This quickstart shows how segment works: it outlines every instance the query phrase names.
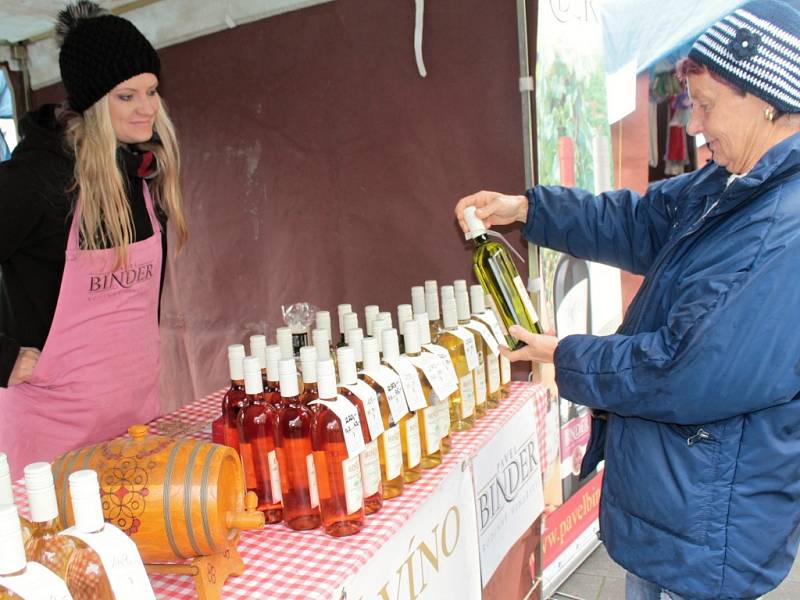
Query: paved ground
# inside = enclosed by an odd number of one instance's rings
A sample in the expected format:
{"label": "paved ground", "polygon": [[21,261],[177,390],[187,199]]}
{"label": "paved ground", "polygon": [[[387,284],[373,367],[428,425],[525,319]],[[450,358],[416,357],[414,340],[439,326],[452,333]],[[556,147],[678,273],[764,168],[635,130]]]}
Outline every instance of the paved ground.
{"label": "paved ground", "polygon": [[[559,591],[584,600],[624,600],[624,570],[610,559],[603,546],[600,546],[573,574],[562,586]],[[784,582],[777,589],[763,597],[764,600],[800,600],[800,560],[798,560]],[[561,596],[557,594],[553,596],[553,600],[569,600],[567,596]]]}

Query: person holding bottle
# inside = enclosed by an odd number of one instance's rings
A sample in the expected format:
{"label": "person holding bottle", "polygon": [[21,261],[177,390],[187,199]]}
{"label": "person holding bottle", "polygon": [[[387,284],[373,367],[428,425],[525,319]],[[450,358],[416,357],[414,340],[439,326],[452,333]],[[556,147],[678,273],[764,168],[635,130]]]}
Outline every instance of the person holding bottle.
{"label": "person holding bottle", "polygon": [[188,236],[179,187],[179,155],[175,132],[158,93],[160,62],[155,49],[131,22],[104,12],[96,3],[82,0],[66,7],[58,16],[59,63],[67,98],[61,106],[47,105],[27,114],[21,121],[22,140],[9,161],[0,164],[0,409],[0,447],[7,453],[15,478],[26,463],[50,459],[66,451],[123,433],[131,423],[146,422],[159,415],[159,307],[166,255],[166,221],[170,218],[181,246]]}
{"label": "person holding bottle", "polygon": [[687,133],[704,135],[714,159],[697,171],[651,185],[644,195],[620,189],[597,196],[574,188],[536,186],[521,197],[484,191],[461,199],[454,210],[464,229],[463,209],[473,205],[486,226],[523,222],[525,237],[533,243],[646,276],[616,335],[570,335],[561,340],[516,329],[510,332],[528,345],[505,355],[514,360],[554,362],[560,393],[594,411],[591,438],[581,470],[584,477],[606,458],[599,528],[609,554],[628,571],[627,598],[656,599],[664,591],[672,598],[755,598],[776,587],[790,570],[797,551],[800,508],[800,320],[793,308],[800,305],[800,286],[796,285],[800,236],[800,12],[777,0],[754,0],[729,13],[700,36],[677,70],[694,103]]}

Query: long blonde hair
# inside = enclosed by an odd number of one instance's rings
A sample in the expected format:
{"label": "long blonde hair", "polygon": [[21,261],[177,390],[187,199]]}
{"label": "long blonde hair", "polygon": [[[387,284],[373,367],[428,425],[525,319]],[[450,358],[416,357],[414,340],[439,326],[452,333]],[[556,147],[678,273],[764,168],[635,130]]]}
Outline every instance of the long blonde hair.
{"label": "long blonde hair", "polygon": [[[107,94],[81,115],[64,109],[59,117],[65,122],[65,139],[75,158],[74,183],[70,191],[77,191],[81,201],[80,221],[81,247],[88,250],[115,247],[116,251],[115,269],[127,264],[128,248],[134,236],[131,210],[122,173],[117,162],[118,143],[112,124]],[[160,143],[145,143],[136,145],[141,149],[153,151],[159,168],[150,186],[155,205],[169,218],[177,234],[179,250],[188,238],[187,226],[182,207],[182,198],[179,181],[180,158],[175,129],[160,98],[160,105],[155,118],[154,130],[160,139]]]}

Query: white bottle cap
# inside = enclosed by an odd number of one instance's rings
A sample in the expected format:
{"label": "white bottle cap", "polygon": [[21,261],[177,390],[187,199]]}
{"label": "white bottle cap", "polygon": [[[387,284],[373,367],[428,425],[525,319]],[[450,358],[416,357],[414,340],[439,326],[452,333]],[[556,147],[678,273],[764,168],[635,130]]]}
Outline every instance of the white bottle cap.
{"label": "white bottle cap", "polygon": [[317,361],[316,367],[318,379],[318,392],[319,398],[328,400],[335,399],[337,394],[336,377],[334,363],[331,359]]}
{"label": "white bottle cap", "polygon": [[389,327],[392,327],[393,325],[392,317],[392,313],[387,311],[383,311],[378,313],[377,320],[382,320],[387,321]]}
{"label": "white bottle cap", "polygon": [[455,300],[449,299],[443,301],[442,307],[443,315],[443,325],[445,329],[452,329],[458,326],[457,310]]}
{"label": "white bottle cap", "polygon": [[314,329],[312,332],[312,336],[313,344],[317,350],[317,357],[318,361],[329,359],[331,358],[330,351],[330,337],[328,331],[324,329]]}
{"label": "white bottle cap", "polygon": [[425,291],[423,286],[415,286],[411,288],[411,301],[413,312],[414,314],[418,314],[426,311],[425,296]]}
{"label": "white bottle cap", "polygon": [[403,334],[406,354],[417,354],[421,351],[419,336],[419,328],[416,320],[408,320],[403,323]]}
{"label": "white bottle cap", "polygon": [[24,467],[24,482],[28,498],[31,520],[35,523],[43,523],[58,517],[58,507],[54,485],[54,481],[50,464],[46,462],[34,462]]}
{"label": "white bottle cap", "polygon": [[228,357],[230,377],[232,381],[240,381],[244,379],[243,370],[243,360],[245,356],[245,348],[243,344],[234,344],[228,346]]}
{"label": "white bottle cap", "polygon": [[352,312],[352,305],[348,303],[344,303],[337,306],[338,321],[339,331],[341,333],[344,331],[346,331],[344,319],[344,315]]}
{"label": "white bottle cap", "polygon": [[428,315],[429,321],[438,321],[440,317],[440,308],[438,295],[438,291],[426,291],[425,296],[426,312]]}
{"label": "white bottle cap", "polygon": [[467,285],[466,280],[462,279],[458,279],[453,282],[453,286],[456,292],[463,291],[468,291],[467,289]]}
{"label": "white bottle cap", "polygon": [[304,346],[300,348],[300,358],[302,377],[304,383],[313,383],[317,381],[316,367],[317,353],[315,346]]}
{"label": "white bottle cap", "polygon": [[263,393],[263,384],[260,363],[259,359],[252,356],[244,357],[243,363],[244,367],[245,393],[250,395]]}
{"label": "white bottle cap", "polygon": [[470,296],[473,314],[479,315],[485,312],[486,308],[483,289],[481,285],[472,285],[470,288]]}
{"label": "white bottle cap", "polygon": [[382,331],[382,345],[383,358],[385,362],[394,361],[399,357],[399,346],[397,330],[393,328],[389,328]]}
{"label": "white bottle cap", "polygon": [[476,206],[470,206],[464,209],[464,220],[470,232],[465,235],[466,239],[471,239],[479,235],[485,234],[487,230],[483,222],[475,214],[476,210]]}
{"label": "white bottle cap", "polygon": [[397,306],[397,321],[398,325],[401,329],[401,333],[403,332],[402,328],[404,323],[409,320],[413,319],[413,313],[411,304],[402,304]]}
{"label": "white bottle cap", "polygon": [[266,346],[267,348],[266,337],[263,335],[253,335],[249,337],[250,347],[250,354],[255,357],[258,358],[261,369],[266,369]]}
{"label": "white bottle cap", "polygon": [[358,379],[356,367],[355,354],[353,348],[345,346],[337,349],[337,353],[339,372],[339,382],[343,385],[351,385],[356,383]]}
{"label": "white bottle cap", "polygon": [[373,326],[373,335],[378,343],[378,347],[379,351],[383,352],[382,339],[382,331],[390,328],[391,326],[389,322],[383,319],[379,318],[374,321]]}
{"label": "white bottle cap", "polygon": [[0,575],[9,575],[23,570],[26,566],[26,558],[17,506],[13,504],[0,505]]}
{"label": "white bottle cap", "polygon": [[426,280],[424,283],[424,289],[426,294],[430,293],[434,293],[438,294],[438,285],[436,280]]}
{"label": "white bottle cap", "polygon": [[325,310],[316,312],[316,321],[315,319],[317,329],[325,329],[328,333],[328,338],[332,340],[331,320],[329,311],[323,311]]}
{"label": "white bottle cap", "polygon": [[374,321],[380,311],[379,306],[377,305],[367,305],[364,309],[366,331],[368,335],[372,335],[373,331],[372,329]]}
{"label": "white bottle cap", "polygon": [[290,327],[281,327],[276,329],[276,336],[277,344],[281,350],[281,359],[294,358],[294,353],[292,337],[292,332]]}
{"label": "white bottle cap", "polygon": [[363,360],[363,341],[364,337],[362,328],[357,328],[346,331],[347,344],[353,349],[356,362],[360,364]]}
{"label": "white bottle cap", "polygon": [[428,318],[426,313],[422,313],[415,316],[415,320],[417,324],[418,328],[418,332],[419,340],[420,344],[430,344],[431,342],[430,330]]}
{"label": "white bottle cap", "polygon": [[[274,382],[279,380],[279,361],[282,360],[282,355],[280,346],[276,345],[269,345],[265,349],[267,381]],[[290,359],[285,359],[294,361],[292,356]]]}
{"label": "white bottle cap", "polygon": [[350,330],[359,328],[358,319],[358,314],[351,312],[344,315],[342,320],[343,322],[343,329],[340,331],[344,334],[345,342],[349,344],[348,337],[348,333]]}
{"label": "white bottle cap", "polygon": [[68,480],[75,525],[75,527],[79,532],[88,533],[96,532],[102,529],[104,525],[104,518],[97,474],[94,470],[79,470],[70,474]]}
{"label": "white bottle cap", "polygon": [[442,303],[446,299],[455,299],[455,290],[453,286],[449,285],[445,285],[440,288],[440,292]]}
{"label": "white bottle cap", "polygon": [[471,316],[469,300],[469,296],[466,290],[456,292],[456,298],[455,298],[457,310],[457,318],[459,322],[469,321]]}
{"label": "white bottle cap", "polygon": [[299,390],[296,367],[294,359],[279,359],[278,364],[280,392],[283,398],[291,398],[299,395]]}
{"label": "white bottle cap", "polygon": [[374,372],[380,365],[380,353],[377,341],[374,337],[365,337],[362,342],[363,366],[364,371]]}
{"label": "white bottle cap", "polygon": [[14,503],[12,482],[6,453],[0,452],[0,506]]}

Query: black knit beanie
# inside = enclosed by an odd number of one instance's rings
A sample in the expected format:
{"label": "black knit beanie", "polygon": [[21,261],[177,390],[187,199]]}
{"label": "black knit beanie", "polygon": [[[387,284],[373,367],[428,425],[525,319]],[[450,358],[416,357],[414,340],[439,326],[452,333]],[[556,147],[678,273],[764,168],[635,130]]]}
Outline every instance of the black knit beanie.
{"label": "black knit beanie", "polygon": [[61,40],[59,62],[62,79],[67,92],[69,107],[81,114],[120,83],[142,73],[152,73],[158,78],[160,74],[160,61],[157,53],[151,44],[130,21],[107,13],[95,3],[87,0],[80,0],[61,11],[58,16],[57,35]]}

